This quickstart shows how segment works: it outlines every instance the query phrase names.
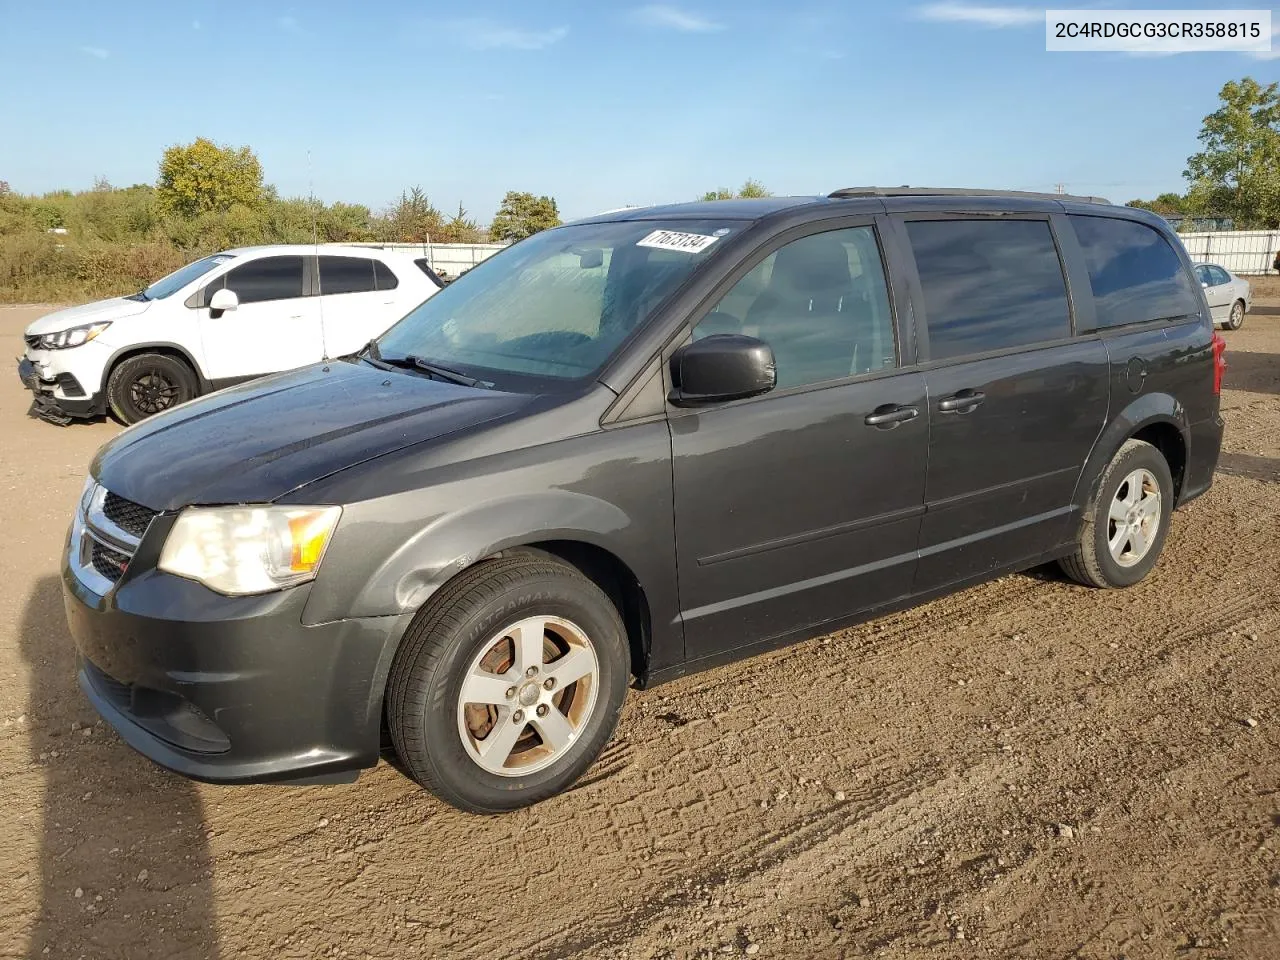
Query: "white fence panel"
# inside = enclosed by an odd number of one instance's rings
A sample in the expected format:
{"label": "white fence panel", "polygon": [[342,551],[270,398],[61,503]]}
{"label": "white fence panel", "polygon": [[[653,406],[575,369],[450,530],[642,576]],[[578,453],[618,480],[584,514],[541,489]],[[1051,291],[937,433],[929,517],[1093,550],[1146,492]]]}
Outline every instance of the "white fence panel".
{"label": "white fence panel", "polygon": [[1193,261],[1215,263],[1236,274],[1244,275],[1269,273],[1274,269],[1273,264],[1280,247],[1280,231],[1234,231],[1230,232],[1210,232],[1178,234]]}
{"label": "white fence panel", "polygon": [[375,247],[386,250],[404,253],[415,258],[426,258],[437,273],[446,273],[450,278],[454,278],[506,247],[505,243],[451,244],[402,243],[359,243],[350,245]]}

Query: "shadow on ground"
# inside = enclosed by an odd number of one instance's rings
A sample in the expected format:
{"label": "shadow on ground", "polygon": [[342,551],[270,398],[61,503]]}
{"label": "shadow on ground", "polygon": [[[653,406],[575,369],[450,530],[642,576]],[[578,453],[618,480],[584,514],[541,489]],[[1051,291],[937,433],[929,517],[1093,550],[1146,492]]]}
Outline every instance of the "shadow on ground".
{"label": "shadow on ground", "polygon": [[1257,393],[1280,394],[1280,355],[1274,354],[1243,351],[1232,351],[1229,342],[1225,356],[1227,367],[1223,383],[1226,389]]}
{"label": "shadow on ground", "polygon": [[1241,453],[1223,452],[1220,456],[1217,471],[1224,474],[1273,482],[1280,482],[1280,458],[1268,457]]}
{"label": "shadow on ground", "polygon": [[44,771],[43,821],[39,838],[40,910],[29,939],[29,958],[211,958],[218,955],[211,864],[199,797],[193,784],[155,767],[132,751],[104,725],[94,725],[98,718],[76,684],[74,649],[65,624],[60,580],[53,576],[40,578],[27,601],[20,633],[22,653],[30,668],[29,702],[31,763]]}

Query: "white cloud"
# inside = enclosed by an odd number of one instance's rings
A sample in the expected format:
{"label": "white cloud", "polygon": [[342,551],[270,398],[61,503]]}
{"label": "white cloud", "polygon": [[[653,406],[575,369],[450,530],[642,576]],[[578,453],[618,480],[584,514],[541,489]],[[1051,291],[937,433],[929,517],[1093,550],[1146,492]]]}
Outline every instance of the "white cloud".
{"label": "white cloud", "polygon": [[301,26],[298,20],[294,16],[286,15],[277,17],[277,24],[282,30],[292,33],[301,33]]}
{"label": "white cloud", "polygon": [[716,32],[723,29],[723,24],[708,19],[699,15],[674,6],[659,4],[651,4],[633,10],[629,19],[642,26],[692,33]]}
{"label": "white cloud", "polygon": [[89,56],[102,60],[107,59],[110,55],[108,50],[104,48],[93,46],[80,46],[80,51]]}
{"label": "white cloud", "polygon": [[518,50],[540,50],[559,42],[569,33],[568,28],[564,26],[538,30],[510,26],[484,19],[463,19],[453,21],[449,26],[456,38],[465,46],[474,50],[511,49]]}
{"label": "white cloud", "polygon": [[1004,28],[1028,26],[1045,22],[1045,9],[1016,6],[978,6],[953,2],[940,2],[917,8],[916,13],[920,19],[944,22],[968,23],[989,28]]}

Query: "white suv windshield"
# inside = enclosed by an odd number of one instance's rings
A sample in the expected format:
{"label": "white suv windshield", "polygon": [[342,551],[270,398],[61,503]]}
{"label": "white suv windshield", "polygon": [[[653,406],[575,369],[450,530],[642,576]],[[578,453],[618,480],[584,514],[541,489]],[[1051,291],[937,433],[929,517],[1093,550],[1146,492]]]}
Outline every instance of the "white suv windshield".
{"label": "white suv windshield", "polygon": [[234,258],[232,254],[220,253],[191,263],[155,282],[136,295],[137,299],[152,300],[164,299],[214,268]]}
{"label": "white suv windshield", "polygon": [[539,233],[477,266],[424,302],[380,338],[377,349],[390,360],[411,356],[502,385],[503,376],[573,380],[591,376],[672,291],[717,249],[717,242],[742,225],[733,221],[631,221],[573,225]]}

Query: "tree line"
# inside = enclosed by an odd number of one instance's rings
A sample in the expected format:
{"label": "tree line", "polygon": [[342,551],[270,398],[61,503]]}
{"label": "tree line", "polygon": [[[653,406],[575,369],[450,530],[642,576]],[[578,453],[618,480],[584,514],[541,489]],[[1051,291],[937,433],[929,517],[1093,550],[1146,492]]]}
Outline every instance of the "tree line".
{"label": "tree line", "polygon": [[1265,86],[1250,77],[1226,83],[1219,92],[1220,107],[1204,118],[1199,138],[1201,149],[1188,158],[1183,176],[1187,184],[1186,193],[1166,192],[1151,200],[1132,200],[1127,205],[1147,209],[1167,218],[1180,218],[1190,222],[1210,220],[1224,222],[1239,230],[1280,228],[1280,82]]}
{"label": "tree line", "polygon": [[0,301],[70,299],[133,291],[199,256],[230,247],[258,244],[328,242],[464,243],[515,241],[561,222],[555,198],[510,190],[488,228],[483,227],[461,206],[451,215],[439,210],[420,187],[407,188],[395,202],[377,213],[364,205],[299,197],[283,198],[264,179],[260,161],[249,147],[221,146],[201,137],[190,144],[170,146],[161,158],[156,183],[117,188],[100,177],[87,191],[60,190],[36,196],[16,193],[0,179]]}

